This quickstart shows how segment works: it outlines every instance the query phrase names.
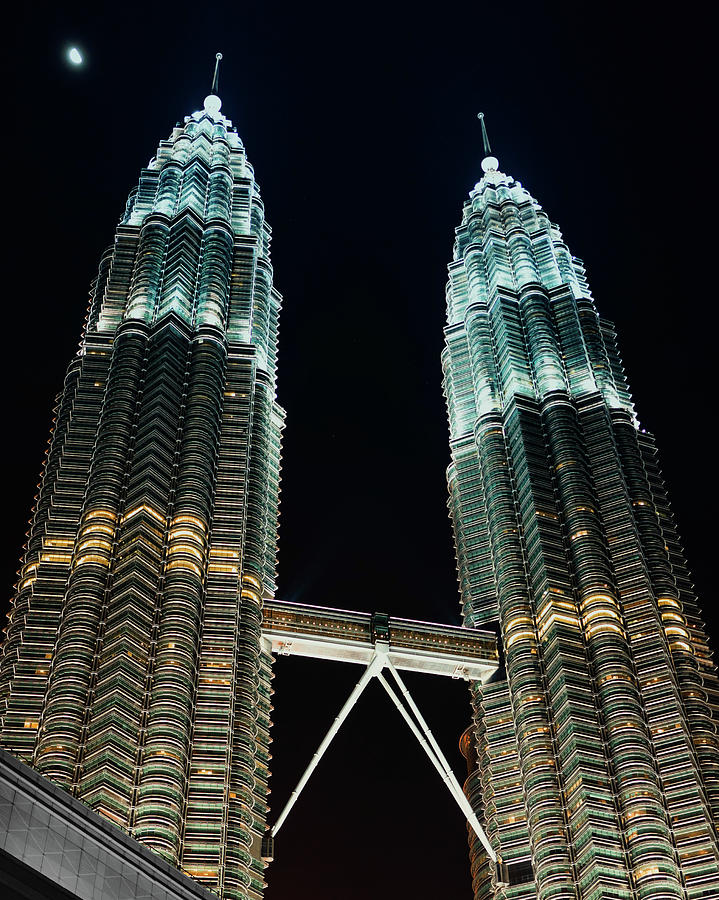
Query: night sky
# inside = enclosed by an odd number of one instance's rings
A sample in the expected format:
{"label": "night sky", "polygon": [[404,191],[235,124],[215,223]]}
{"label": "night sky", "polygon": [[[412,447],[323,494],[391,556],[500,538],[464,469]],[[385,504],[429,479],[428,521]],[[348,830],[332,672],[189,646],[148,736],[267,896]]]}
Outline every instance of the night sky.
{"label": "night sky", "polygon": [[[282,599],[459,624],[459,611],[445,481],[449,455],[440,366],[446,272],[463,201],[481,174],[480,109],[501,168],[521,181],[559,225],[572,252],[584,260],[599,312],[617,324],[620,346],[642,425],[655,433],[684,544],[710,627],[719,630],[712,580],[718,493],[714,422],[717,352],[713,108],[714,47],[697,3],[666,11],[614,3],[392,4],[207,3],[17,4],[4,87],[3,215],[9,252],[4,267],[6,449],[4,591],[10,595],[57,391],[79,340],[91,279],[140,172],[176,122],[202,105],[220,49],[222,110],[236,124],[255,169],[273,233],[274,282],[285,298],[280,335],[279,400],[288,412],[283,451],[279,593]],[[268,871],[267,900],[471,898],[463,817],[378,684],[373,684],[361,700],[277,838],[277,858]],[[281,657],[275,669],[272,822],[361,670],[352,666]],[[470,721],[465,685],[419,675],[408,681],[459,778],[465,778],[456,740]],[[73,44],[86,53],[86,66],[72,69],[63,54]]]}

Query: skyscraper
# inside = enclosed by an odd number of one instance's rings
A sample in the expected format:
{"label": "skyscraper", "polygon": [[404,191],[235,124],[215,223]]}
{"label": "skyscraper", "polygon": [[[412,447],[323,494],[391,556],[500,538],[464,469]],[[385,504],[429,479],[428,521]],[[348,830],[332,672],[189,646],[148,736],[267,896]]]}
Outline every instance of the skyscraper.
{"label": "skyscraper", "polygon": [[270,234],[253,171],[236,130],[221,112],[216,79],[202,109],[179,123],[141,174],[94,282],[80,350],[70,364],[59,401],[2,656],[0,672],[1,744],[187,873],[228,898],[260,896],[264,881],[259,843],[265,828],[270,699],[270,656],[260,645],[260,601],[274,592],[281,433],[284,415],[274,396],[280,296],[272,285]]}
{"label": "skyscraper", "polygon": [[464,621],[476,627],[498,622],[504,650],[505,677],[474,689],[475,723],[462,745],[473,761],[466,789],[482,816],[491,841],[504,860],[531,863],[529,882],[495,891],[494,874],[477,840],[471,839],[474,897],[603,898],[706,898],[719,896],[719,803],[718,682],[657,462],[654,440],[638,423],[620,360],[614,328],[595,309],[581,262],[570,255],[558,229],[522,185],[501,171],[486,142],[483,175],[465,204],[449,270],[446,339],[442,363],[452,439],[448,480]]}

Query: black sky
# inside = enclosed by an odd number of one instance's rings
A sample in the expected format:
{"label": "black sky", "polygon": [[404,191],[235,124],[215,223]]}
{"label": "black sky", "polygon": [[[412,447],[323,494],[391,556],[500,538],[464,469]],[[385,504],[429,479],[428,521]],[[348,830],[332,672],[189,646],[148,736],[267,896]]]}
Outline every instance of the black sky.
{"label": "black sky", "polygon": [[[90,281],[139,173],[176,122],[203,104],[217,49],[224,53],[220,81],[223,110],[236,124],[256,170],[273,233],[274,282],[283,295],[278,396],[288,414],[284,445],[279,594],[285,599],[458,623],[458,605],[444,475],[449,458],[440,366],[446,270],[463,200],[480,175],[481,139],[476,114],[483,109],[500,167],[522,181],[561,228],[572,252],[584,259],[599,312],[615,322],[641,423],[657,435],[665,475],[707,620],[718,631],[713,582],[718,497],[714,413],[717,357],[713,67],[710,27],[694,0],[664,12],[647,4],[514,3],[364,4],[198,3],[17,4],[4,93],[5,348],[6,450],[4,585],[9,597],[56,394],[79,338]],[[267,899],[471,898],[463,819],[377,684],[364,697],[282,830]],[[275,816],[360,671],[353,668],[282,658],[276,666],[272,798]],[[412,680],[435,733],[463,777],[456,743],[470,716],[462,684]],[[84,50],[87,66],[71,70],[62,54],[72,43]]]}

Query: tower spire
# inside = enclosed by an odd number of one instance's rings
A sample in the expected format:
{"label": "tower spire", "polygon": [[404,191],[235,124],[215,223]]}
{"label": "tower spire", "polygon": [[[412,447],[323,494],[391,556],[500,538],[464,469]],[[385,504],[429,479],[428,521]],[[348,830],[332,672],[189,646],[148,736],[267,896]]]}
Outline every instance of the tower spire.
{"label": "tower spire", "polygon": [[478,113],[478,115],[481,125],[484,155],[481,165],[484,172],[487,173],[498,170],[499,164],[498,159],[492,155],[491,148],[485,124],[483,111]]}
{"label": "tower spire", "polygon": [[219,88],[219,64],[223,57],[222,53],[218,52],[216,55],[216,59],[213,78],[210,93],[217,96]]}
{"label": "tower spire", "polygon": [[477,114],[481,124],[482,137],[483,141],[483,146],[485,157],[491,155],[491,148],[485,124],[483,111]]}
{"label": "tower spire", "polygon": [[221,52],[217,52],[215,59],[216,59],[213,77],[210,94],[204,99],[204,112],[214,120],[218,117],[222,105],[221,100],[218,94],[219,86],[219,63],[223,57]]}

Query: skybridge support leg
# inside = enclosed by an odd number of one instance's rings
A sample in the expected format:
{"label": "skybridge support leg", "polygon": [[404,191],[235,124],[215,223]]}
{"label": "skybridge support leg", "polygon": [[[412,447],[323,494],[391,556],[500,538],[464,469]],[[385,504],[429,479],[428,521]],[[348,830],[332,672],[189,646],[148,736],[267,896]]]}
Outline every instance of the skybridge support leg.
{"label": "skybridge support leg", "polygon": [[[376,641],[374,655],[322,741],[268,836],[263,841],[263,859],[270,861],[274,853],[274,839],[325,752],[372,677],[377,677],[446,785],[492,861],[496,864],[500,883],[506,883],[508,877],[504,873],[505,866],[501,864],[480,823],[443,753],[416,704],[389,657],[389,647],[385,642]],[[389,669],[414,719],[381,671],[385,666]]]}
{"label": "skybridge support leg", "polygon": [[272,837],[276,836],[320,760],[351,710],[370,681],[382,668],[386,663],[386,655],[376,652],[331,726],[315,753],[275,824],[271,830]]}
{"label": "skybridge support leg", "polygon": [[388,659],[387,664],[424,733],[423,735],[388,682],[379,671],[376,676],[388,694],[443,780],[493,862],[497,864],[497,856],[451,768],[415,703],[391,662]]}

